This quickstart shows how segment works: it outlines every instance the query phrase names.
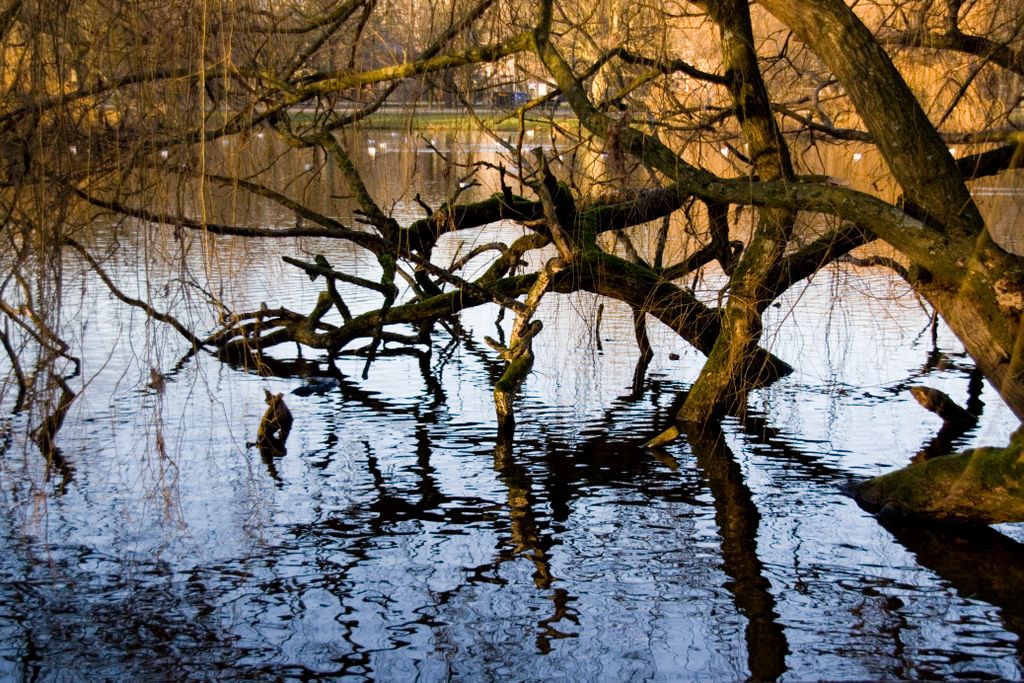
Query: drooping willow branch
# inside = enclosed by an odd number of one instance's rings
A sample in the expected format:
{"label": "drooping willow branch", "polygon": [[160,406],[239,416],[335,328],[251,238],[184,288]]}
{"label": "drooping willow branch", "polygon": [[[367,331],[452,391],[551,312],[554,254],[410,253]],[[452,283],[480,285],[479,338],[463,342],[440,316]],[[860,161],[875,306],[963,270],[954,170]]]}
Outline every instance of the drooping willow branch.
{"label": "drooping willow branch", "polygon": [[118,92],[130,86],[154,83],[162,81],[189,78],[194,78],[197,74],[194,66],[154,70],[150,69],[122,76],[110,82],[100,82],[92,86],[54,96],[14,108],[0,115],[0,128],[31,114],[38,115],[73,103],[100,95]]}
{"label": "drooping willow branch", "polygon": [[272,228],[261,228],[200,221],[177,214],[165,214],[130,206],[118,201],[100,198],[70,184],[68,189],[82,199],[92,205],[115,213],[153,223],[185,228],[219,235],[258,238],[280,238],[303,237],[343,238],[372,250],[380,248],[383,244],[379,237],[369,233],[343,228],[310,227]]}
{"label": "drooping willow branch", "polygon": [[[69,345],[54,332],[49,327],[32,308],[29,304],[16,309],[5,301],[0,300],[0,311],[4,314],[27,334],[43,349],[55,357],[61,357],[73,364],[74,368],[70,376],[78,376],[81,371],[81,359],[71,354]],[[31,319],[31,324],[22,319],[23,314]]]}
{"label": "drooping willow branch", "polygon": [[342,3],[320,21],[314,23],[308,27],[304,27],[298,32],[305,33],[320,28],[324,29],[319,36],[307,45],[297,51],[290,61],[285,73],[291,76],[306,64],[309,60],[343,25],[361,6],[368,10],[375,4],[370,0],[349,0]]}
{"label": "drooping willow branch", "polygon": [[[816,183],[754,182],[724,179],[690,164],[658,138],[630,126],[623,126],[618,130],[619,140],[623,150],[645,161],[673,182],[674,191],[681,195],[680,202],[690,196],[729,204],[770,206],[813,211],[844,217],[870,230],[902,251],[911,252],[927,267],[948,268],[950,264],[934,251],[934,241],[938,233],[934,228],[880,199],[855,190]],[[595,106],[580,81],[557,49],[548,38],[542,12],[542,19],[536,32],[534,45],[538,55],[565,95],[582,125],[603,139],[618,122]],[[550,1],[546,0],[542,5],[550,13]]]}
{"label": "drooping willow branch", "polygon": [[83,246],[73,239],[65,237],[62,243],[78,252],[100,278],[115,297],[129,305],[141,309],[152,319],[168,324],[186,339],[192,346],[194,350],[204,347],[203,341],[198,338],[184,325],[173,316],[157,310],[146,302],[129,296],[120,290],[98,262]]}

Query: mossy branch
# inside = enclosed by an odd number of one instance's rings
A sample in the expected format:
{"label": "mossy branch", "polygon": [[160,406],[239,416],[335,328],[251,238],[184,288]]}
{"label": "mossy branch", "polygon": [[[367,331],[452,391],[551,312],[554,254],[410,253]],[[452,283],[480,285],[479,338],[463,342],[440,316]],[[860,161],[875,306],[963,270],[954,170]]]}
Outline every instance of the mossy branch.
{"label": "mossy branch", "polygon": [[860,485],[855,492],[857,500],[871,509],[886,513],[935,521],[975,524],[988,524],[1024,521],[1024,450],[1021,435],[1018,431],[1007,448],[978,448],[958,454],[936,457],[870,480]]}

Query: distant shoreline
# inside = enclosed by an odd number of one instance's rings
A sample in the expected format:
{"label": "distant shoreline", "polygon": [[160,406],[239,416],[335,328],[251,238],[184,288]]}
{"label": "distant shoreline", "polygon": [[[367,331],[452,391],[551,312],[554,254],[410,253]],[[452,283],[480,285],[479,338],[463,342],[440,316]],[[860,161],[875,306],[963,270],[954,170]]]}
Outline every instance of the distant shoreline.
{"label": "distant shoreline", "polygon": [[[455,106],[429,106],[412,104],[408,105],[386,105],[360,122],[359,126],[365,129],[460,130],[476,127],[476,119],[468,115],[464,108]],[[521,125],[515,110],[492,107],[479,107],[474,109],[479,120],[492,129],[502,131],[518,131]],[[563,105],[554,109],[544,108],[527,111],[524,116],[525,128],[546,128],[555,123],[576,122],[570,110]],[[294,109],[290,112],[292,117],[300,118],[316,114],[314,109]]]}

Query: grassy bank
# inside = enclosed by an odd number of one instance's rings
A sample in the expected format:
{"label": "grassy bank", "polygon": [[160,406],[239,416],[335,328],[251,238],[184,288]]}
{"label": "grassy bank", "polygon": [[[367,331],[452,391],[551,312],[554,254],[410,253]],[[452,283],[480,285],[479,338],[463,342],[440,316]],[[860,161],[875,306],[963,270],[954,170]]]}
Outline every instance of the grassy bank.
{"label": "grassy bank", "polygon": [[[460,111],[450,110],[421,110],[389,109],[376,112],[359,123],[362,129],[403,130],[460,131],[479,128],[478,120]],[[489,129],[504,132],[514,132],[519,130],[521,123],[514,113],[502,112],[492,112],[478,115],[479,121]],[[528,129],[541,130],[549,129],[553,124],[568,125],[575,122],[570,112],[558,110],[551,116],[527,116],[522,124]],[[305,115],[300,112],[291,112],[291,118],[301,120]]]}

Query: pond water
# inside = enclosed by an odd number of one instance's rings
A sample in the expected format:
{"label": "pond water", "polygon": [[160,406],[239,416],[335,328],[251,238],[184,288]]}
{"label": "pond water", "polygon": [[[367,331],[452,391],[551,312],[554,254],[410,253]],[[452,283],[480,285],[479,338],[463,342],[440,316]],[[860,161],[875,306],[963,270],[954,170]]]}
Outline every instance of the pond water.
{"label": "pond water", "polygon": [[[180,365],[181,338],[122,308],[94,281],[86,280],[69,296],[70,323],[93,342],[82,350],[86,386],[59,436],[74,475],[44,479],[40,454],[24,444],[25,416],[12,417],[0,469],[0,680],[136,679],[633,680],[1020,678],[1024,673],[1024,531],[1012,524],[984,533],[887,527],[857,506],[846,492],[852,482],[905,465],[939,430],[939,420],[915,404],[906,387],[923,382],[966,402],[973,366],[955,339],[886,271],[835,269],[796,288],[771,309],[766,344],[798,372],[752,397],[751,414],[653,453],[637,446],[668,424],[675,402],[699,370],[701,357],[653,321],[654,359],[640,392],[631,389],[636,352],[629,310],[607,301],[598,332],[591,321],[599,302],[589,296],[550,296],[542,307],[536,365],[517,403],[519,424],[512,444],[496,444],[491,386],[501,366],[481,338],[497,333],[493,306],[466,313],[464,340],[436,334],[429,354],[382,357],[361,380],[362,359],[342,358],[330,388],[303,396],[290,393],[311,380],[265,377],[200,355]],[[343,247],[299,240],[245,248],[225,239],[207,251],[229,266],[216,284],[240,302],[270,301],[306,308],[317,291],[305,275],[280,264],[279,254],[329,253],[332,263],[356,263]],[[284,393],[296,420],[285,457],[268,462],[247,447],[264,408],[263,389]],[[986,386],[982,421],[956,447],[1005,444],[1017,421]],[[122,283],[170,281],[182,275],[172,261],[144,273],[134,251],[126,242],[108,265]],[[145,386],[154,366],[169,376],[162,394]],[[307,356],[306,372],[327,374],[327,365]]]}

